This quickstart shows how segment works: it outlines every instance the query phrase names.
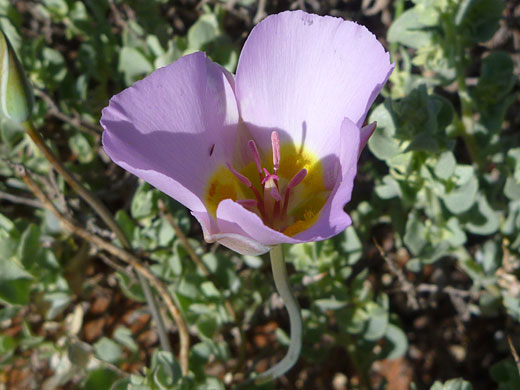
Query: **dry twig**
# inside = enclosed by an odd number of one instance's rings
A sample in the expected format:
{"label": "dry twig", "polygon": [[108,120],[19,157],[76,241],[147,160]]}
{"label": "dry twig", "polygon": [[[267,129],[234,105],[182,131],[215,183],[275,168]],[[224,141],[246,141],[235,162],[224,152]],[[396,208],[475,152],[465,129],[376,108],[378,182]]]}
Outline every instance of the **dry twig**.
{"label": "dry twig", "polygon": [[0,191],[0,200],[5,200],[11,202],[11,203],[20,204],[27,206],[38,208],[42,208],[43,206],[40,202],[34,199],[21,196],[17,196],[12,194]]}
{"label": "dry twig", "polygon": [[520,374],[520,358],[518,354],[510,336],[508,335],[507,337],[509,346],[515,362],[517,366],[519,372]]}
{"label": "dry twig", "polygon": [[188,329],[186,323],[169,292],[162,282],[131,253],[124,249],[118,247],[91,233],[87,230],[81,227],[71,219],[67,218],[60,212],[43,192],[30,176],[26,169],[21,164],[14,167],[17,175],[21,177],[24,182],[42,204],[57,217],[66,229],[95,246],[111,254],[124,262],[129,264],[140,274],[156,289],[163,300],[177,325],[180,336],[180,352],[179,357],[183,373],[187,375],[188,369],[188,359],[190,342]]}
{"label": "dry twig", "polygon": [[402,288],[402,291],[406,294],[407,298],[407,302],[410,307],[415,310],[419,309],[420,306],[416,294],[416,290],[413,284],[407,280],[402,270],[396,266],[394,262],[387,256],[383,249],[377,241],[374,238],[373,241],[381,256],[384,260],[388,266],[391,272],[397,277],[400,284]]}
{"label": "dry twig", "polygon": [[89,134],[95,137],[99,137],[102,131],[100,127],[85,121],[80,118],[77,114],[73,117],[69,117],[60,110],[51,97],[42,90],[34,88],[35,94],[43,100],[48,105],[49,109],[48,113],[53,116],[62,121],[69,124],[74,127],[84,131]]}

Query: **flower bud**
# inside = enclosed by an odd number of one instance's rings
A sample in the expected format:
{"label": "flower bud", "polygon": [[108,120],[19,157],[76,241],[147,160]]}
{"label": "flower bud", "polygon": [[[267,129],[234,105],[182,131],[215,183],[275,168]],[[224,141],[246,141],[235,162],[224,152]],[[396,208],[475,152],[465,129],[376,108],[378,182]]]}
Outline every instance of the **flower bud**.
{"label": "flower bud", "polygon": [[21,123],[29,119],[32,111],[33,101],[33,97],[32,90],[21,66],[11,45],[3,31],[0,29],[0,115],[16,122]]}

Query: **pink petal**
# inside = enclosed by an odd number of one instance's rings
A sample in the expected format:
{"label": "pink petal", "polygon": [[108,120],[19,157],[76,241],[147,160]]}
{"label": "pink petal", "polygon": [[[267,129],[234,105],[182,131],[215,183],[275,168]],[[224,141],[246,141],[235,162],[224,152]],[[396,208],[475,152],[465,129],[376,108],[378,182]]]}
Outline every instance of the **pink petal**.
{"label": "pink petal", "polygon": [[369,139],[372,135],[376,129],[377,125],[377,122],[372,122],[372,123],[365,126],[361,129],[360,138],[360,143],[359,152],[361,155],[361,153]]}
{"label": "pink petal", "polygon": [[192,212],[192,214],[198,221],[201,225],[203,230],[204,238],[207,242],[218,242],[222,245],[239,253],[245,255],[259,255],[267,252],[272,248],[262,244],[252,238],[243,231],[238,228],[232,229],[232,232],[220,233],[216,220],[207,213],[203,212]]}
{"label": "pink petal", "polygon": [[337,125],[346,117],[361,127],[368,110],[393,69],[389,56],[373,34],[361,25],[335,17],[311,15],[301,11],[293,11],[270,16],[256,26],[248,37],[239,60],[236,81],[236,92],[241,114],[263,152],[270,151],[270,130],[279,130],[281,139],[290,137],[297,143],[304,143],[320,150],[319,155],[325,155],[327,149],[332,149],[337,138],[328,136],[339,129]]}
{"label": "pink petal", "polygon": [[351,224],[351,218],[344,211],[344,205],[350,201],[355,178],[357,171],[357,163],[360,144],[360,130],[350,119],[345,118],[341,126],[341,138],[338,146],[341,151],[340,154],[341,176],[336,185],[327,202],[323,208],[317,221],[308,229],[294,236],[294,239],[305,241],[316,241],[328,238],[340,233]]}
{"label": "pink petal", "polygon": [[147,77],[112,98],[108,107],[103,110],[101,124],[105,130],[103,134],[103,148],[115,163],[148,182],[192,210],[206,211],[202,201],[209,176],[218,164],[223,164],[233,155],[238,121],[238,116],[232,76],[221,67],[212,62],[199,52],[184,57],[170,65],[157,70]]}
{"label": "pink petal", "polygon": [[282,233],[272,229],[265,225],[258,215],[246,209],[239,204],[230,199],[221,202],[217,209],[217,222],[220,233],[230,233],[242,235],[251,238],[265,246],[272,246],[284,243],[296,243],[301,242]]}

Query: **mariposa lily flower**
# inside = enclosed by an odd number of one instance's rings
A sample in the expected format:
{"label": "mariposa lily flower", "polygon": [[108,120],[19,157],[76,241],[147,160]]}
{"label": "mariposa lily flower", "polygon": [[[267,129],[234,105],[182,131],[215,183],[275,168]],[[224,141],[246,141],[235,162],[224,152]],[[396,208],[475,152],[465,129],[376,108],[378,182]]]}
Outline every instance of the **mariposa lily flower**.
{"label": "mariposa lily flower", "polygon": [[26,77],[22,67],[5,33],[0,29],[0,116],[19,123],[25,122],[31,115],[33,103],[33,97],[32,90]]}
{"label": "mariposa lily flower", "polygon": [[374,130],[375,124],[362,127],[368,110],[393,70],[388,54],[372,33],[361,25],[333,17],[324,17],[295,11],[269,16],[253,29],[243,48],[235,77],[200,52],[190,54],[155,72],[112,98],[102,114],[103,148],[116,164],[138,176],[186,206],[200,223],[207,241],[216,241],[242,254],[261,254],[280,244],[324,240],[339,233],[352,223],[344,207],[351,197],[359,153]]}

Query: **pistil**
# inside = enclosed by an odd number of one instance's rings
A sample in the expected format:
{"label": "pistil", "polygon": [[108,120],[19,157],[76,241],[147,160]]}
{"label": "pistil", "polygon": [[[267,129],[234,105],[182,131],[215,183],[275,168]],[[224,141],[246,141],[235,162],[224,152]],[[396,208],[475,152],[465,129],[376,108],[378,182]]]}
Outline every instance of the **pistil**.
{"label": "pistil", "polygon": [[274,175],[276,175],[279,168],[280,160],[280,144],[278,132],[274,131],[273,131],[271,135],[272,148],[273,156],[273,169]]}
{"label": "pistil", "polygon": [[249,142],[248,140],[248,145],[252,154],[257,170],[259,174],[260,180],[262,180],[262,170],[259,152],[255,142],[253,141],[255,140],[250,140]]}

